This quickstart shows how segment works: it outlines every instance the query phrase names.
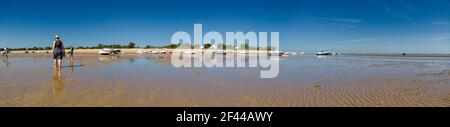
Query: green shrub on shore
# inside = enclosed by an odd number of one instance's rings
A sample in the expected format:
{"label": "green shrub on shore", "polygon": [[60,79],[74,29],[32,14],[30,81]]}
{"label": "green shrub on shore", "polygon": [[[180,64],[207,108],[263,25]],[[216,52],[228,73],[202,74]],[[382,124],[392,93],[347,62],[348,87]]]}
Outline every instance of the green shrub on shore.
{"label": "green shrub on shore", "polygon": [[148,45],[144,47],[145,49],[160,48],[174,49],[180,46],[181,45],[174,44],[170,44],[168,45],[162,46],[158,46]]}

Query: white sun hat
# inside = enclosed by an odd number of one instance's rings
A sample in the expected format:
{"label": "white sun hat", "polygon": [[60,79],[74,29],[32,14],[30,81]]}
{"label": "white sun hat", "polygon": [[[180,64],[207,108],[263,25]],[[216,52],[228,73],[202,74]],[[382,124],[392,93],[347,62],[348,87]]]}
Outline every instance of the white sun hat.
{"label": "white sun hat", "polygon": [[55,39],[60,38],[57,34],[55,37]]}

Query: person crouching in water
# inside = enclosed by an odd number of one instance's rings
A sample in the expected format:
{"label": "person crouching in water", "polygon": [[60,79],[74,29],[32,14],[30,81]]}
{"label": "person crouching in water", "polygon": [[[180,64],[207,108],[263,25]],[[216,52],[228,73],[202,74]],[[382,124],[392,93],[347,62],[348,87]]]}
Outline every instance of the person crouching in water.
{"label": "person crouching in water", "polygon": [[54,63],[54,67],[57,68],[61,68],[61,66],[62,60],[65,55],[65,51],[63,43],[60,38],[59,36],[55,36],[55,40],[52,47]]}

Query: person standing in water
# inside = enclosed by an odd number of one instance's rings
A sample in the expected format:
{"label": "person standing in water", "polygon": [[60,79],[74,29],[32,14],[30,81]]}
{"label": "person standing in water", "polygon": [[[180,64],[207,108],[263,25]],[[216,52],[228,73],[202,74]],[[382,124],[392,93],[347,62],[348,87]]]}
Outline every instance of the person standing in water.
{"label": "person standing in water", "polygon": [[6,57],[8,57],[9,50],[7,49],[9,48],[4,48],[2,54],[3,55]]}
{"label": "person standing in water", "polygon": [[68,48],[70,48],[70,51],[69,54],[71,60],[73,57],[74,51],[74,47],[72,45]]}
{"label": "person standing in water", "polygon": [[73,63],[74,49],[74,48],[71,44],[69,48],[70,52],[69,50],[69,56],[70,58],[68,62],[68,67],[70,67],[69,71],[72,72],[74,71],[74,69],[73,65],[74,67]]}
{"label": "person standing in water", "polygon": [[55,40],[52,47],[54,63],[54,67],[57,68],[61,68],[61,66],[62,60],[65,55],[65,51],[63,43],[58,35],[56,35],[55,38]]}

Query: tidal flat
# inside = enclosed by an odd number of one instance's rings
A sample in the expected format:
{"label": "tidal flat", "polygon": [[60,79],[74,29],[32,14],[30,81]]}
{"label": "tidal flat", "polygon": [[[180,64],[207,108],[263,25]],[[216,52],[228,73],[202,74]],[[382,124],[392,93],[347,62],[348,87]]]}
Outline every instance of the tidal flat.
{"label": "tidal flat", "polygon": [[174,68],[171,63],[170,55],[134,54],[128,54],[116,56],[102,56],[95,54],[78,54],[71,60],[65,59],[63,68],[55,71],[50,54],[13,54],[8,58],[1,58],[0,75],[0,106],[6,107],[51,106],[49,107],[84,106],[120,107],[124,106],[139,107],[159,107],[163,106],[176,107],[234,106],[251,107],[308,107],[312,106],[325,107],[392,107],[396,106],[417,107],[427,106],[438,107],[450,107],[450,57],[406,57],[347,55],[318,57],[314,55],[293,55],[280,58],[280,65],[279,74],[276,78],[264,79],[259,78],[259,68],[244,68],[240,67],[226,68]]}

